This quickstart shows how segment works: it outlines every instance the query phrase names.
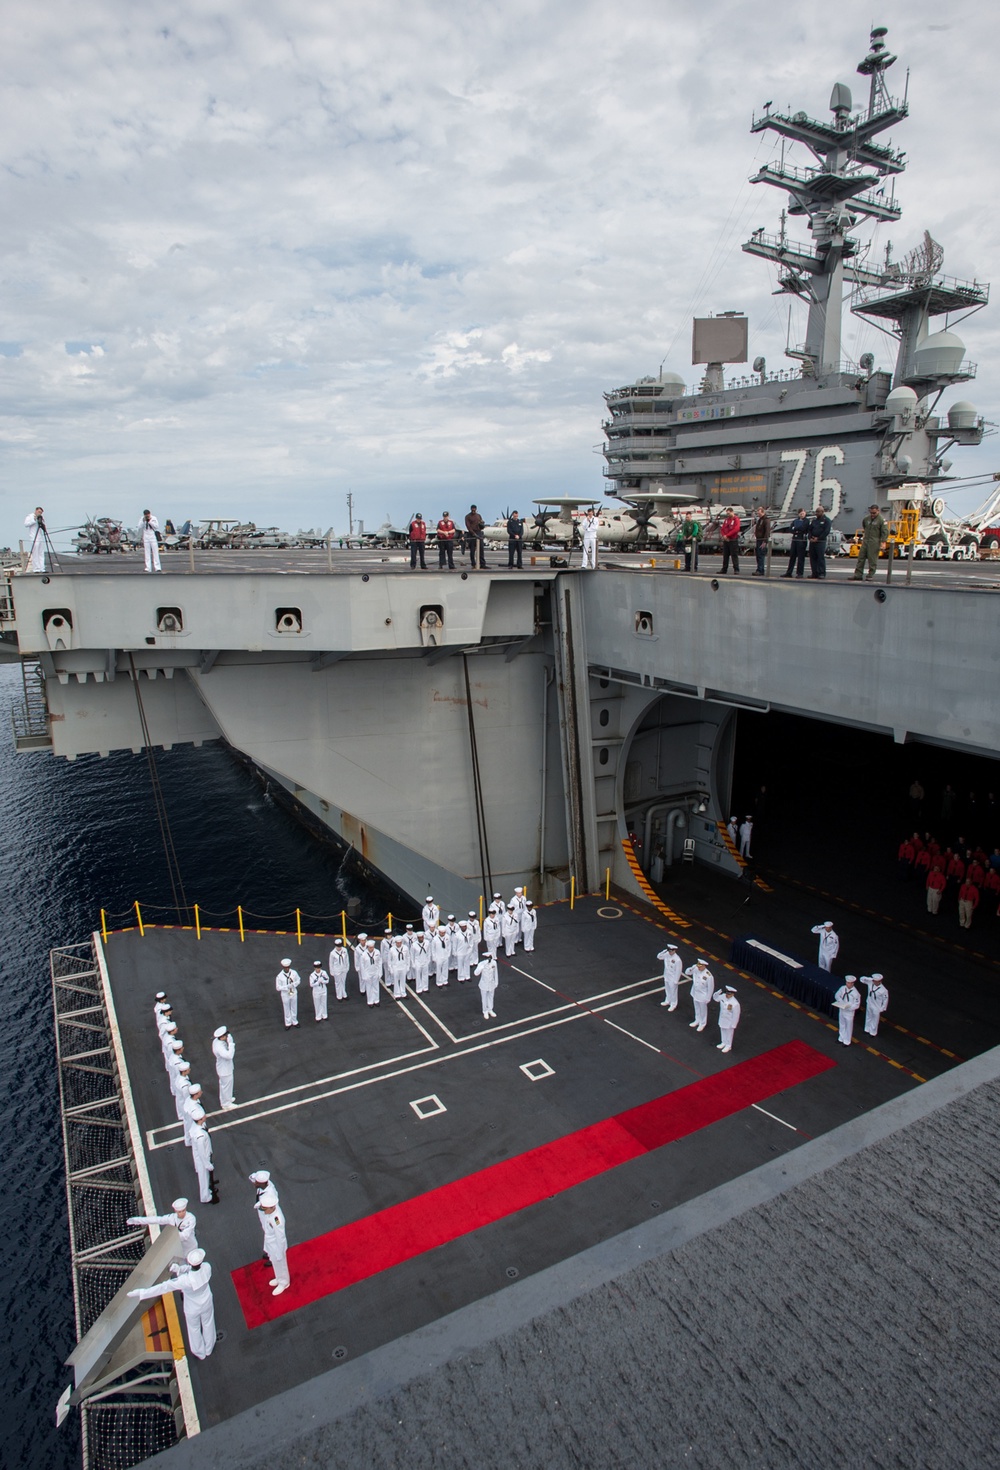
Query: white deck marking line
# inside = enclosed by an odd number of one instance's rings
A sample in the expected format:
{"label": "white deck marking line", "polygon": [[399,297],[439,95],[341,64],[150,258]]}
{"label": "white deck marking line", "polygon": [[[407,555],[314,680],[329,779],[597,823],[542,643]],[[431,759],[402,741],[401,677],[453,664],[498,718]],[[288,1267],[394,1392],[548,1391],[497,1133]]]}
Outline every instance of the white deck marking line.
{"label": "white deck marking line", "polygon": [[751,1104],[751,1107],[759,1111],[773,1120],[778,1122],[787,1128],[798,1133],[800,1131],[796,1126],[791,1124],[771,1113],[757,1104]]}
{"label": "white deck marking line", "polygon": [[406,1006],[401,1000],[396,1000],[397,1007],[410,1019],[412,1023],[421,1033],[428,1042],[431,1047],[436,1050],[440,1049],[440,1045],[411,1013]]}
{"label": "white deck marking line", "polygon": [[[429,1051],[439,1051],[441,1045],[428,1036],[429,1045],[411,1052],[385,1058],[381,1061],[345,1071],[252,1099],[237,1105],[236,1111],[254,1106],[258,1103],[306,1091],[311,1088],[357,1076],[381,1067],[390,1066],[415,1057],[424,1055]],[[155,1141],[157,1134],[176,1131],[182,1125],[176,1121],[167,1125],[160,1125],[146,1131],[147,1144],[151,1147],[162,1146]],[[232,1110],[217,1109],[207,1114],[209,1118],[232,1117]]]}
{"label": "white deck marking line", "polygon": [[[584,1019],[603,1019],[600,1013],[643,999],[646,995],[637,995],[609,1002],[593,1011],[584,1011],[574,1007],[571,1014],[529,1029],[452,1051],[381,1076],[367,1078],[305,1098],[234,1118],[231,1112],[223,1114],[227,1121],[214,1125],[211,1131],[215,1134],[269,1116],[311,1104],[447,1062],[459,1061],[479,1051],[521,1040],[525,1037]],[[184,1136],[179,1131],[175,1138],[148,1144],[151,1151],[182,1144]],[[250,1108],[254,1103],[245,1103],[240,1108]]]}
{"label": "white deck marking line", "polygon": [[660,1048],[647,1041],[613,1022],[608,1020],[606,1023],[638,1043],[654,1051],[659,1055],[663,1054]]}
{"label": "white deck marking line", "polygon": [[[523,1025],[535,1020],[558,1015],[562,1012],[573,1009],[586,1009],[598,1001],[623,994],[628,990],[654,983],[658,985],[662,983],[656,976],[631,982],[626,985],[577,1000],[571,1000],[562,1005],[489,1028],[493,1033],[515,1026]],[[454,1037],[458,1044],[477,1039],[477,1035]],[[545,983],[536,980],[537,983],[557,994],[561,993]],[[532,980],[536,979],[521,970],[516,972]],[[515,971],[518,967],[511,966]]]}
{"label": "white deck marking line", "polygon": [[413,997],[421,1007],[432,1019],[440,1028],[452,1043],[457,1043],[457,1038],[449,1029],[437,1016],[421,996],[414,991],[410,991]]}

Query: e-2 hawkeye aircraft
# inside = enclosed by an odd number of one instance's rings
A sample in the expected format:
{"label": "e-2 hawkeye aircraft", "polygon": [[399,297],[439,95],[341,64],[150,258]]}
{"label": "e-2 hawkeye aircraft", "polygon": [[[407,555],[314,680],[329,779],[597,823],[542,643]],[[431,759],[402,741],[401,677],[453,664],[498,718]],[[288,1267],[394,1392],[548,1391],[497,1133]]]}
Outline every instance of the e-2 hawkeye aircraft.
{"label": "e-2 hawkeye aircraft", "polygon": [[[555,545],[568,548],[582,543],[578,517],[574,513],[582,508],[599,506],[599,498],[591,497],[582,498],[565,496],[531,501],[539,508],[533,516],[524,518],[523,545],[531,546]],[[509,510],[484,530],[484,538],[490,542],[507,542],[507,523]]]}

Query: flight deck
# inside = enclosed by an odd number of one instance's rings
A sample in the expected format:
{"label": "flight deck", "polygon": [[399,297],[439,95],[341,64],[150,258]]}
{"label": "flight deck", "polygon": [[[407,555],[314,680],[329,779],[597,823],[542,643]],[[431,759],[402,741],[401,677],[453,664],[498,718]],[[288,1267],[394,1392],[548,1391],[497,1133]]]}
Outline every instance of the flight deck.
{"label": "flight deck", "polygon": [[[689,924],[679,930],[613,895],[542,906],[535,952],[501,959],[495,1020],[484,1020],[475,979],[394,1000],[384,987],[377,1008],[365,1005],[352,970],[345,1003],[329,998],[329,1021],[315,1022],[306,978],[314,958],[325,959],[333,938],[279,934],[148,927],[109,934],[104,949],[109,990],[134,1107],[136,1137],[158,1211],[183,1193],[198,1216],[198,1237],[212,1264],[219,1344],[209,1360],[190,1363],[199,1423],[205,1428],[681,1204],[887,1101],[954,1063],[929,1048],[914,1073],[911,1042],[887,1029],[873,1041],[857,1026],[852,1048],[838,1045],[834,1024],[728,965],[726,942]],[[221,1202],[202,1205],[163,1068],[152,1008],[157,989],[168,991],[194,1077],[205,1089]],[[697,1033],[686,982],[676,1012],[665,1010],[657,953],[676,932],[685,967],[704,952],[718,984],[737,984],[743,1012],[731,1055],[720,1054],[714,1004],[706,1031]],[[287,1219],[292,1288],[272,1298],[249,1173],[270,1169]],[[236,1110],[219,1110],[211,1034],[224,1021],[236,1036]],[[303,979],[297,1028],[285,1029],[274,976],[287,953]]]}

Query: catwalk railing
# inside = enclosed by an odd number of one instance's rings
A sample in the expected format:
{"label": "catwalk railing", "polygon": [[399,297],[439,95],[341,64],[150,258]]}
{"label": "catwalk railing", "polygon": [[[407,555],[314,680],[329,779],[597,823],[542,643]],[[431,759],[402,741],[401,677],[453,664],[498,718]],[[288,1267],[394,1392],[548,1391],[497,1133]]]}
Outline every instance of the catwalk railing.
{"label": "catwalk railing", "polygon": [[[74,1306],[77,1340],[84,1336],[130,1275],[148,1247],[147,1231],[128,1226],[128,1217],[144,1212],[98,965],[91,942],[57,948],[49,952],[64,1149]],[[101,1381],[80,1400],[84,1470],[127,1470],[177,1442],[184,1430],[169,1334],[150,1320],[146,1329],[147,1357],[132,1362],[117,1379]]]}

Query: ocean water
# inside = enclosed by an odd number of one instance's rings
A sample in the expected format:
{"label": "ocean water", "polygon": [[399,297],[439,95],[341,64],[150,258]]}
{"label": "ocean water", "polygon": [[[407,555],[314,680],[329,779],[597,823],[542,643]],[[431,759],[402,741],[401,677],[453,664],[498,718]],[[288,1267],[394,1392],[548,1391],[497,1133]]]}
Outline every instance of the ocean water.
{"label": "ocean water", "polygon": [[[0,1235],[0,1373],[5,1406],[0,1463],[18,1470],[67,1470],[80,1464],[76,1413],[57,1431],[53,1411],[70,1375],[62,1363],[75,1342],[48,957],[51,947],[83,940],[100,924],[100,908],[123,915],[136,899],[144,905],[171,904],[171,891],[145,754],[82,758],[71,764],[42,753],[15,755],[9,710],[22,691],[18,665],[0,665],[0,847],[5,895],[0,922],[0,1080],[6,1227]],[[357,876],[335,847],[310,835],[223,746],[157,752],[157,765],[187,898],[209,915],[242,905],[254,914],[287,916],[297,907],[312,915],[335,915],[353,898],[360,902],[357,920],[368,924],[400,904],[399,894]]]}

